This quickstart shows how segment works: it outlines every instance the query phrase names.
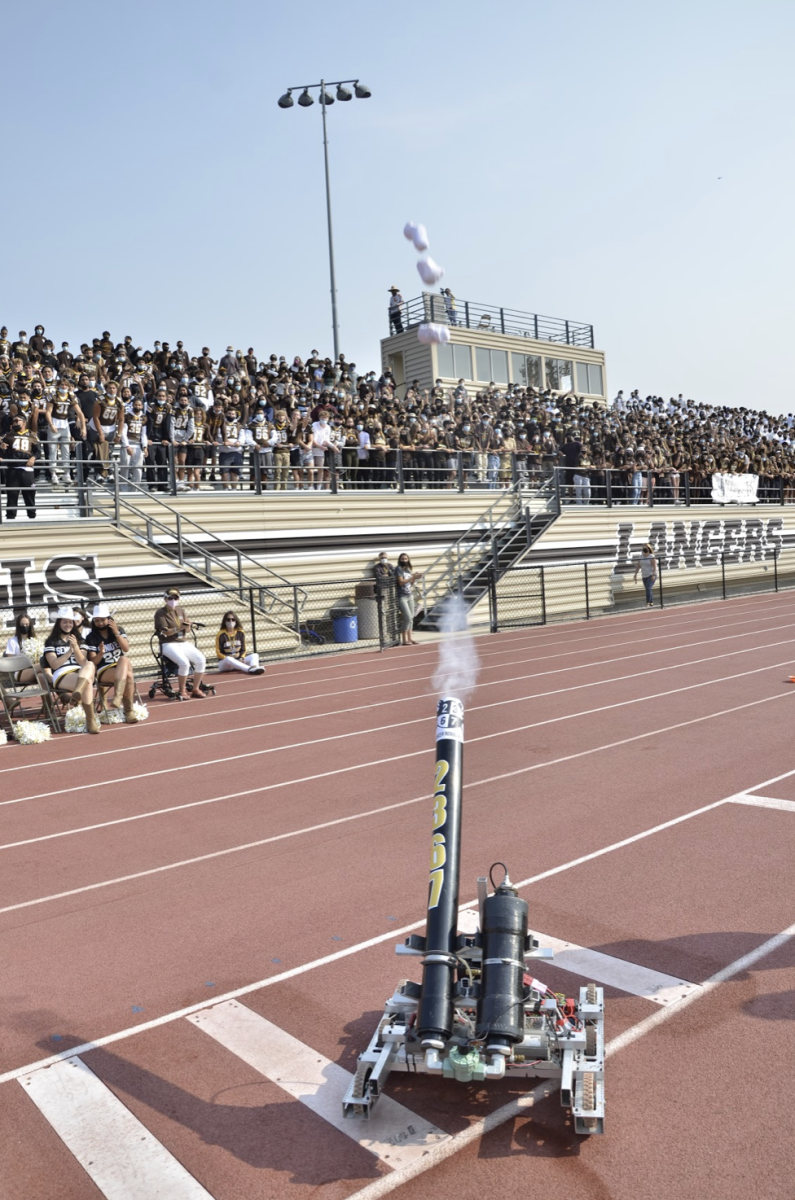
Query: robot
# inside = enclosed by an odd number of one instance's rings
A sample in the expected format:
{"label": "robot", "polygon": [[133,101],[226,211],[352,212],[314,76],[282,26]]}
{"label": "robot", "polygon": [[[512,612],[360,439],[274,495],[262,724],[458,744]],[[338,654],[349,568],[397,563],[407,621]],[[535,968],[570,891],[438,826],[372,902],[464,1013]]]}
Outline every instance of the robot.
{"label": "robot", "polygon": [[[368,1119],[392,1071],[431,1075],[460,1082],[491,1081],[517,1077],[559,1080],[561,1104],[572,1112],[575,1132],[587,1136],[604,1133],[604,990],[592,983],[580,987],[577,999],[553,992],[528,972],[529,963],[554,956],[528,930],[528,905],[518,894],[503,863],[494,863],[488,876],[477,879],[478,923],[473,932],[459,932],[458,902],[462,805],[461,800],[465,705],[456,697],[445,697],[438,703],[429,890],[425,936],[411,935],[395,948],[399,955],[422,959],[422,981],[402,980],[385,1005],[383,1017],[359,1060],[352,1084],[343,1099],[343,1115],[352,1119]],[[494,884],[494,868],[502,868],[502,879]]]}

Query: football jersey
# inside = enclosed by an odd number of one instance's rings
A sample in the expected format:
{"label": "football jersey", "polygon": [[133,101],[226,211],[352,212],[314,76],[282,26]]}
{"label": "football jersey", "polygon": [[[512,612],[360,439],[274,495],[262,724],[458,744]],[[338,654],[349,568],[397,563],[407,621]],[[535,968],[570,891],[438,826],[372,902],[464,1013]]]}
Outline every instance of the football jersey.
{"label": "football jersey", "polygon": [[[117,664],[124,653],[119,643],[111,633],[109,627],[105,627],[106,633],[94,627],[85,639],[85,645],[90,653],[96,653],[100,644],[104,644],[104,651],[101,666],[111,666]],[[117,626],[120,635],[126,635],[123,627]]]}

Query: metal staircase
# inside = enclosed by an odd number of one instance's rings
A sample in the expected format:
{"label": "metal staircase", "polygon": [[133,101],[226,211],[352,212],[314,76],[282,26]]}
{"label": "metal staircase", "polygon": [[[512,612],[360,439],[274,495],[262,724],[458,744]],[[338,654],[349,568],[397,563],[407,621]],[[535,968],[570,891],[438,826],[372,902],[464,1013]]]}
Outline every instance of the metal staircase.
{"label": "metal staircase", "polygon": [[453,593],[461,594],[469,610],[486,594],[492,569],[499,579],[508,568],[516,564],[560,512],[560,498],[554,479],[531,491],[517,483],[501,494],[498,498],[458,540],[438,557],[425,571],[420,586],[421,612],[416,622],[421,630],[437,630],[444,601]]}
{"label": "metal staircase", "polygon": [[[113,485],[93,487],[88,502],[95,513],[109,521],[120,532],[171,561],[209,587],[224,589],[247,603],[251,594],[254,606],[272,627],[282,632],[290,643],[300,644],[300,618],[307,596],[306,590],[292,585],[289,581],[136,484],[125,480],[125,489],[132,491],[134,497],[145,497],[148,505],[155,503],[160,511],[157,517],[135,504],[119,486],[118,464],[113,463]],[[289,600],[272,589],[286,584]]]}

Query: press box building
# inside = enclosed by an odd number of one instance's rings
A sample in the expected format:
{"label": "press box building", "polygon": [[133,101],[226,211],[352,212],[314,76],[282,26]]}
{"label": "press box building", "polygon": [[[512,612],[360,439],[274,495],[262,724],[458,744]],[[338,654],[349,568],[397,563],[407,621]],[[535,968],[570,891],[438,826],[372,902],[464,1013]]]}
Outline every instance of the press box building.
{"label": "press box building", "polygon": [[[573,392],[595,403],[607,403],[605,353],[594,348],[593,326],[578,321],[550,317],[456,299],[452,320],[441,295],[427,292],[404,303],[401,311],[403,331],[381,340],[382,369],[391,369],[399,389],[418,379],[421,388],[431,387],[439,377],[446,386],[463,379],[469,392],[473,394],[493,383],[504,386],[511,383],[564,394]],[[449,325],[450,342],[444,345],[420,343],[416,328],[425,321]]]}

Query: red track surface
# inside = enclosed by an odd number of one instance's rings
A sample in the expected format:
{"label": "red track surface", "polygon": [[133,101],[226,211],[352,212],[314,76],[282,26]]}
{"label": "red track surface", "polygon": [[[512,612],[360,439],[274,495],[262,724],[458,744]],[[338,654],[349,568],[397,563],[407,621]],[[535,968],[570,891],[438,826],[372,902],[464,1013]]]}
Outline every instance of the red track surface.
{"label": "red track surface", "polygon": [[[576,1139],[556,1095],[443,1155],[414,1180],[401,1177],[177,1014],[248,987],[240,1002],[349,1071],[406,966],[394,958],[395,931],[422,920],[426,894],[436,646],[412,649],[274,666],[262,680],[221,677],[216,698],[177,707],[154,701],[148,723],[0,751],[0,934],[4,951],[0,1077],[0,1194],[4,1200],[79,1200],[102,1195],[25,1093],[15,1074],[102,1038],[106,1044],[79,1052],[83,1060],[215,1199],[321,1196],[333,1200],[392,1186],[402,1199],[483,1195],[674,1200],[696,1196],[793,1198],[792,1114],[785,1078],[795,1055],[793,941],[786,943],[615,1052],[607,1063],[607,1136]],[[752,788],[764,797],[795,801],[792,664],[795,659],[795,602],[779,595],[479,638],[482,674],[467,709],[462,902],[475,896],[475,877],[502,858],[518,880],[573,864],[524,888],[534,929],[699,984],[792,925],[795,810],[727,803],[620,848],[615,843]],[[447,1133],[460,1133],[527,1090],[521,1083],[470,1086],[392,1075],[387,1092]],[[608,1041],[662,1009],[644,998],[606,988]],[[540,977],[572,993],[580,978],[539,964]]]}

